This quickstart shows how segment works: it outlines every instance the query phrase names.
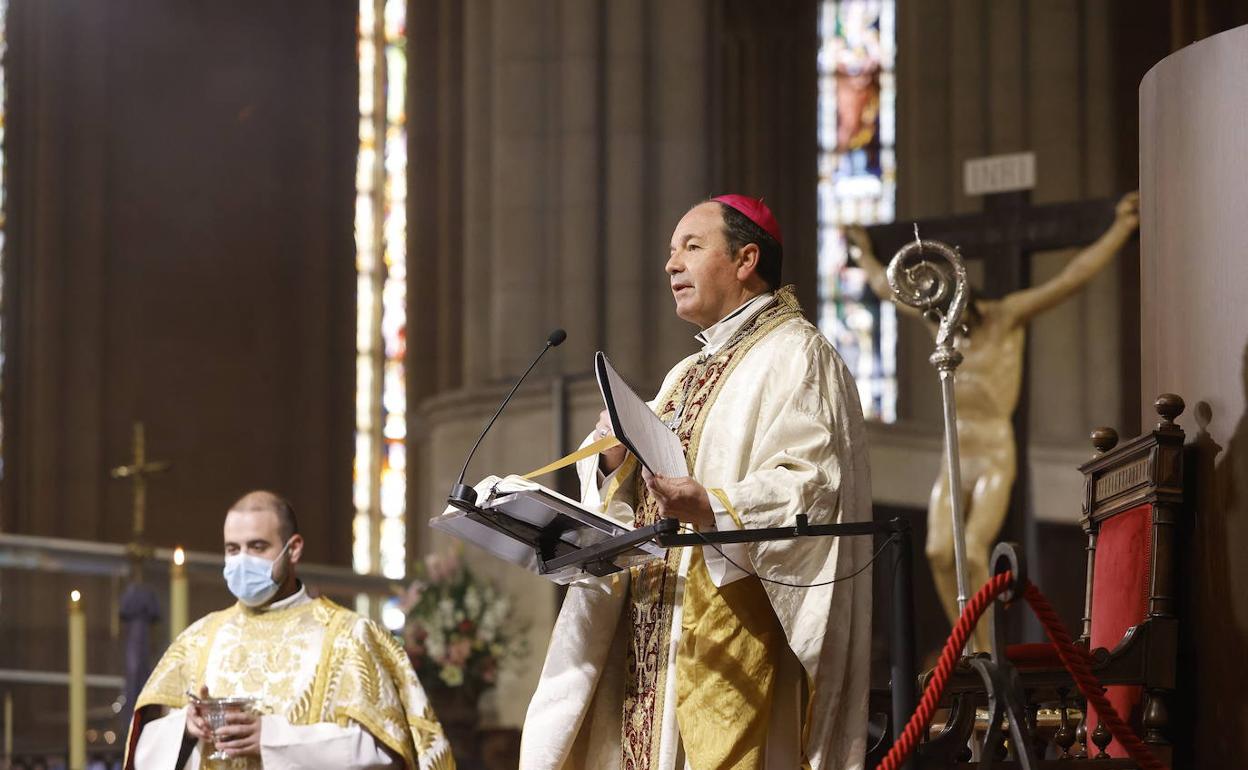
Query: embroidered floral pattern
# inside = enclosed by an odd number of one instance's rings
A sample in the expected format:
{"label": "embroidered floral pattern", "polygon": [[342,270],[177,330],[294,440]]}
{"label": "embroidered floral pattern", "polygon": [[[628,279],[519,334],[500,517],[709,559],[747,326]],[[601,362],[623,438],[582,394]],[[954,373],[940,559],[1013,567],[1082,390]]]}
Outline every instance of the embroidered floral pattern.
{"label": "embroidered floral pattern", "polygon": [[[234,607],[210,615],[189,627],[164,654],[136,702],[135,725],[139,724],[139,710],[148,705],[185,707],[187,690],[207,683],[212,694],[255,697],[262,713],[283,715],[291,724],[331,723],[345,725],[355,721],[404,760],[405,766],[425,770],[454,768],[450,747],[398,639],[376,624],[321,597],[300,606],[260,613]],[[260,767],[258,758],[252,765],[249,759],[238,767]]]}

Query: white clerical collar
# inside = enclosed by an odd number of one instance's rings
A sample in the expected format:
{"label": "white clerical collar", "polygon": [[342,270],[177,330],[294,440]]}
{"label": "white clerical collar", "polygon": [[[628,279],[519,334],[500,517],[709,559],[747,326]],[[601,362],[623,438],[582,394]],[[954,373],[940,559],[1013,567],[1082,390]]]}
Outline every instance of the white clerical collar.
{"label": "white clerical collar", "polygon": [[736,332],[771,300],[774,296],[772,292],[765,292],[748,300],[716,323],[695,335],[695,339],[703,345],[702,354],[707,355],[712,355],[719,351],[733,336]]}
{"label": "white clerical collar", "polygon": [[309,602],[311,599],[308,595],[305,585],[300,582],[298,590],[291,595],[285,598],[267,605],[257,608],[257,611],[265,612],[290,608]]}

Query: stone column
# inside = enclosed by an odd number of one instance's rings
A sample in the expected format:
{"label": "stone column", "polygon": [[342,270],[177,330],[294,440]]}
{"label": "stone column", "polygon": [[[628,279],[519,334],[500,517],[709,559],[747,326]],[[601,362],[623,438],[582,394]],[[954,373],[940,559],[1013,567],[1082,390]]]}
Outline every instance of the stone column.
{"label": "stone column", "polygon": [[[448,545],[423,527],[428,517],[442,511],[444,497],[478,431],[553,327],[566,327],[569,340],[545,359],[488,436],[468,472],[469,483],[488,473],[522,473],[542,464],[585,436],[602,405],[590,373],[594,350],[605,349],[643,394],[653,390],[668,367],[692,349],[694,328],[675,318],[663,265],[672,228],[687,206],[711,192],[706,8],[703,2],[536,0],[477,0],[462,6],[462,39],[438,35],[425,42],[457,51],[463,70],[437,65],[445,54],[424,55],[427,78],[415,72],[413,89],[462,90],[459,101],[449,95],[436,103],[454,110],[459,104],[460,147],[439,132],[412,152],[413,195],[436,201],[451,214],[462,200],[462,236],[431,241],[419,231],[411,236],[430,250],[429,264],[438,265],[432,291],[412,291],[413,313],[428,325],[412,329],[414,378],[422,367],[432,367],[413,387],[410,513],[413,555]],[[546,581],[482,557],[474,563],[512,591],[531,634],[529,657],[514,667],[497,690],[497,717],[503,724],[519,724],[538,673],[556,608],[556,593]],[[460,338],[459,351],[438,349],[448,324]],[[443,169],[462,165],[462,188]],[[441,153],[459,150],[459,160],[447,162]],[[428,228],[445,228],[445,222],[426,218]],[[567,436],[554,435],[557,425],[567,425]]]}
{"label": "stone column", "polygon": [[1243,707],[1241,651],[1248,642],[1248,595],[1238,588],[1248,576],[1242,555],[1248,542],[1248,316],[1243,299],[1248,293],[1248,236],[1244,229],[1244,201],[1248,193],[1248,144],[1242,127],[1248,106],[1242,75],[1248,68],[1248,27],[1239,27],[1180,50],[1158,63],[1140,85],[1142,369],[1141,400],[1150,406],[1160,392],[1177,392],[1189,405],[1179,420],[1193,446],[1184,459],[1189,478],[1187,506],[1192,519],[1183,559],[1185,596],[1177,697],[1169,710],[1175,722],[1176,766],[1205,767],[1248,752],[1248,711]]}

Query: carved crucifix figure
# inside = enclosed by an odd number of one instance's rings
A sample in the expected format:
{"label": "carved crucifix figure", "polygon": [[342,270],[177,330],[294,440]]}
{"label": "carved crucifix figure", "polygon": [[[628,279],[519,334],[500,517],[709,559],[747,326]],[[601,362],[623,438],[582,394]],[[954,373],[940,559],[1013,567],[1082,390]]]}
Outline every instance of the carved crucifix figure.
{"label": "carved crucifix figure", "polygon": [[145,529],[146,497],[146,486],[147,476],[165,471],[170,467],[171,463],[167,461],[148,461],[146,454],[145,429],[143,423],[136,421],[133,426],[133,437],[132,442],[133,458],[130,464],[112,468],[109,475],[114,479],[133,479],[133,539],[136,544],[142,541]]}
{"label": "carved crucifix figure", "polygon": [[[987,581],[987,556],[1004,523],[1018,467],[1013,417],[1019,401],[1023,371],[1026,325],[1032,318],[1068,298],[1106,265],[1138,227],[1138,195],[1130,192],[1117,204],[1114,222],[1096,241],[1082,250],[1058,275],[1038,286],[1013,291],[998,299],[972,298],[965,314],[968,333],[957,338],[956,347],[964,359],[955,376],[958,436],[965,517],[968,569],[972,593]],[[940,599],[952,623],[958,614],[950,493],[947,473],[942,470],[932,489],[928,512],[927,553]],[[863,228],[850,228],[846,234],[859,263],[867,272],[872,290],[883,300],[893,299],[884,268],[876,258],[871,239]],[[982,623],[976,631],[977,648],[987,650],[987,627]],[[900,311],[918,315],[916,309],[897,302]]]}

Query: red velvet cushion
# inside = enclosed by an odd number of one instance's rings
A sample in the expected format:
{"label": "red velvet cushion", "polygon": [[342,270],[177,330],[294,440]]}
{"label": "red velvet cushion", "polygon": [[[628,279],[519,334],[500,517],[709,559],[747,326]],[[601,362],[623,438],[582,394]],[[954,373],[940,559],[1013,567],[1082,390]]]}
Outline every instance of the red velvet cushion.
{"label": "red velvet cushion", "polygon": [[[1103,647],[1112,651],[1120,642],[1128,629],[1142,621],[1147,616],[1151,557],[1152,505],[1145,504],[1107,519],[1100,526],[1095,557],[1092,607],[1091,648]],[[1138,718],[1132,719],[1142,697],[1141,687],[1132,686],[1112,686],[1107,688],[1107,697],[1124,720],[1139,725]],[[1127,757],[1126,752],[1115,740],[1107,751],[1112,757]],[[1093,713],[1089,721],[1089,736],[1098,722]]]}
{"label": "red velvet cushion", "polygon": [[1050,643],[1027,643],[1021,644],[1007,645],[1006,658],[1016,667],[1021,670],[1029,670],[1055,668],[1062,669],[1064,665],[1058,655],[1055,647]]}

